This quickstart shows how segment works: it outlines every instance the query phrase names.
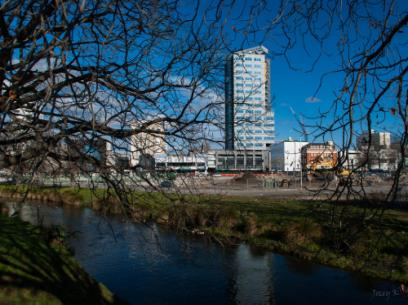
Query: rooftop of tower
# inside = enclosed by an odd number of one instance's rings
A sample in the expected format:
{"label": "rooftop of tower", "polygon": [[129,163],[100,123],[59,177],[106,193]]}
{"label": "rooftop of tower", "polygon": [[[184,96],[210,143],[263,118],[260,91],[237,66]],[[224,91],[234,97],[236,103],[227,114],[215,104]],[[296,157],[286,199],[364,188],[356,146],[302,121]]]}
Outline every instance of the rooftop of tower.
{"label": "rooftop of tower", "polygon": [[233,52],[235,54],[241,54],[239,53],[246,54],[268,54],[268,49],[262,45],[254,47],[251,48],[245,49],[244,49]]}

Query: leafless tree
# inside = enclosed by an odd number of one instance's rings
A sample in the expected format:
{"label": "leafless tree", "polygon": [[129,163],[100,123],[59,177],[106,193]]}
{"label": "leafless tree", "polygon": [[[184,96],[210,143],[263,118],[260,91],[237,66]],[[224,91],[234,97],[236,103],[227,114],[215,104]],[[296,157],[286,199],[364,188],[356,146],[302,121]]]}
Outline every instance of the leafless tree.
{"label": "leafless tree", "polygon": [[[224,56],[223,25],[223,16],[218,3],[202,4],[197,2],[191,9],[182,9],[180,1],[70,1],[66,2],[33,0],[21,2],[15,1],[4,1],[0,6],[1,48],[0,80],[1,92],[0,102],[1,112],[0,169],[18,169],[36,174],[40,168],[54,169],[58,172],[73,166],[80,172],[85,173],[92,169],[108,175],[114,165],[94,153],[96,149],[104,147],[104,142],[110,143],[113,151],[128,147],[132,136],[142,133],[161,137],[178,150],[187,145],[205,140],[204,125],[208,128],[218,123],[217,118],[222,101],[217,99],[222,81],[219,77]],[[157,124],[165,125],[166,129],[156,129]]]}
{"label": "leafless tree", "polygon": [[[368,162],[376,156],[368,156],[381,153],[377,150],[382,149],[381,158],[377,156],[376,160],[382,159],[390,164],[397,163],[392,182],[387,189],[384,189],[385,195],[382,200],[391,201],[402,200],[400,178],[406,161],[407,145],[407,82],[406,78],[408,57],[404,51],[407,45],[406,31],[408,23],[408,13],[403,1],[362,1],[297,1],[283,13],[281,22],[287,43],[283,53],[289,64],[293,65],[290,55],[297,43],[302,43],[305,48],[305,57],[311,56],[309,69],[315,68],[321,58],[329,55],[335,58],[336,67],[322,74],[314,96],[318,95],[322,87],[329,82],[333,90],[332,104],[324,106],[317,115],[301,121],[301,132],[306,132],[310,139],[330,140],[341,138],[341,142],[337,141],[338,149],[342,152],[335,170],[337,171],[344,167],[350,155],[349,150],[358,149],[357,142],[361,136],[366,135],[367,143],[363,152],[366,156],[347,178],[350,182],[333,188],[333,198],[339,198],[347,194],[347,198],[362,199],[367,198],[367,190],[362,183],[352,183],[363,179]],[[373,142],[373,129],[391,131],[392,137],[387,147],[380,147]],[[342,82],[334,82],[329,78],[334,74],[341,76]],[[313,44],[315,49],[308,52],[308,47]]]}
{"label": "leafless tree", "polygon": [[[150,136],[163,142],[169,151],[179,155],[207,150],[211,142],[221,143],[222,137],[214,137],[214,133],[223,128],[225,55],[235,50],[265,43],[268,47],[272,58],[284,58],[290,70],[308,72],[314,71],[323,57],[331,57],[336,65],[322,72],[312,99],[316,99],[325,84],[333,88],[333,99],[311,118],[297,112],[300,133],[311,141],[342,140],[336,144],[341,156],[332,171],[335,175],[347,165],[350,149],[357,149],[357,139],[367,132],[366,148],[361,151],[362,156],[343,183],[327,183],[313,191],[335,201],[327,215],[326,227],[333,232],[336,247],[352,249],[354,241],[370,222],[381,221],[388,204],[407,199],[400,177],[407,179],[406,169],[408,134],[408,89],[407,85],[408,59],[407,45],[408,13],[404,0],[295,0],[239,2],[222,0],[187,2],[175,0],[141,0],[119,1],[95,0],[68,1],[46,0],[3,0],[0,8],[0,170],[8,170],[25,178],[24,183],[31,184],[39,175],[66,176],[75,182],[78,175],[88,175],[89,182],[96,183],[93,173],[98,173],[104,186],[114,190],[122,203],[123,211],[130,212],[134,198],[128,195],[135,189],[159,190],[160,180],[144,174],[126,177],[121,155],[135,142],[146,144],[138,154],[138,160],[148,165],[151,160],[144,152],[151,149]],[[365,169],[374,160],[381,162],[385,159],[396,163],[392,179],[378,205],[355,213],[343,200],[368,199]],[[393,136],[392,151],[376,151],[370,130],[382,127],[384,122],[391,122]],[[341,81],[332,82],[332,75],[341,76]],[[182,187],[195,185],[184,181]],[[299,48],[304,56],[299,58]]]}
{"label": "leafless tree", "polygon": [[[72,1],[66,2],[33,0],[24,2],[4,1],[0,7],[0,78],[1,94],[0,169],[12,168],[33,176],[42,169],[63,174],[68,167],[74,167],[74,173],[91,173],[97,170],[110,188],[126,187],[122,176],[115,175],[117,164],[95,154],[95,149],[109,143],[113,151],[121,151],[130,144],[132,136],[149,134],[163,139],[169,148],[178,153],[185,153],[215,139],[208,136],[211,127],[222,127],[223,91],[223,68],[226,54],[240,47],[271,41],[271,55],[285,58],[290,69],[312,71],[323,56],[331,55],[336,59],[337,67],[322,75],[320,84],[316,84],[315,97],[328,77],[334,73],[342,75],[343,80],[335,85],[333,103],[313,118],[301,118],[302,132],[316,139],[330,139],[336,135],[342,138],[339,148],[346,152],[354,146],[359,135],[380,125],[384,116],[392,117],[399,137],[397,165],[394,178],[385,199],[395,201],[398,197],[407,148],[407,79],[406,31],[408,15],[402,1],[349,0],[313,1],[290,0],[277,2],[258,1],[242,5],[233,1],[215,1],[190,3],[187,10],[180,1]],[[332,198],[363,198],[367,195],[363,183],[334,186]],[[307,68],[292,57],[292,51],[300,46],[304,51]],[[352,171],[349,180],[362,175],[365,161]],[[348,154],[343,152],[335,170],[342,169]],[[150,181],[144,181],[150,188],[156,185]],[[368,145],[373,143],[369,132]]]}
{"label": "leafless tree", "polygon": [[[311,142],[335,141],[339,157],[330,171],[330,175],[339,178],[336,183],[329,181],[310,190],[320,199],[326,199],[335,201],[327,216],[328,226],[338,238],[338,244],[350,249],[360,234],[369,224],[381,222],[385,211],[397,202],[404,202],[407,198],[406,171],[408,126],[407,45],[408,10],[405,2],[396,0],[331,0],[327,1],[313,0],[289,0],[276,2],[260,2],[248,9],[248,14],[254,22],[246,27],[234,27],[234,35],[242,37],[247,44],[265,42],[272,57],[285,59],[290,70],[307,73],[320,72],[320,80],[316,83],[310,83],[315,89],[309,102],[319,101],[318,95],[325,89],[333,92],[332,97],[323,104],[315,115],[306,115],[300,110],[295,113],[295,119],[299,125],[299,135]],[[386,163],[391,166],[386,170],[393,176],[370,187],[368,183],[367,170],[375,163]],[[373,128],[377,131],[388,131],[392,134],[388,144],[377,143],[372,132]],[[357,200],[364,208],[357,215],[347,202]],[[344,171],[350,163],[352,150],[360,150],[354,166]],[[364,149],[358,148],[358,142],[361,137],[365,137],[367,141]],[[332,62],[333,66],[322,67],[322,63]],[[379,234],[378,239],[384,238],[384,234]]]}

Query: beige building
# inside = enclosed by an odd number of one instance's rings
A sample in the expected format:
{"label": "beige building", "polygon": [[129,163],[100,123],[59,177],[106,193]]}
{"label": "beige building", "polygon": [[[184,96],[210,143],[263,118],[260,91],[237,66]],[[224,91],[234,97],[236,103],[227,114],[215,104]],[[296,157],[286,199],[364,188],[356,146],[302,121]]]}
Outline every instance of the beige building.
{"label": "beige building", "polygon": [[372,129],[370,133],[366,132],[362,134],[358,137],[357,142],[358,148],[362,151],[366,150],[368,149],[369,141],[369,136],[371,135],[371,144],[372,149],[377,150],[390,148],[391,144],[391,133],[389,132],[377,132],[373,130]]}
{"label": "beige building", "polygon": [[[136,134],[131,137],[130,151],[131,151],[130,163],[131,167],[139,165],[140,157],[143,155],[155,156],[156,155],[165,154],[166,150],[165,149],[166,144],[165,141],[165,137],[163,134],[164,130],[165,130],[163,121],[149,125],[147,128],[147,132],[143,132]],[[144,122],[140,122],[132,124],[132,128],[137,129]]]}
{"label": "beige building", "polygon": [[[396,169],[401,156],[399,152],[398,145],[392,145],[391,140],[391,132],[377,132],[372,129],[370,133],[366,132],[360,135],[357,140],[357,145],[361,153],[361,163],[371,170],[381,170],[392,171]],[[371,143],[370,140],[370,135],[371,137]]]}

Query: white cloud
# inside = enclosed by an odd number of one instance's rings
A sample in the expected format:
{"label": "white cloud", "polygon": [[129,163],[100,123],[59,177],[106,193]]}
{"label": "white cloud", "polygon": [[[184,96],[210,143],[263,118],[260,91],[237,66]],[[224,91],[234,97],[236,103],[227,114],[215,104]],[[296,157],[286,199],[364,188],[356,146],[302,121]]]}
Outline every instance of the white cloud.
{"label": "white cloud", "polygon": [[322,101],[318,98],[314,96],[310,96],[304,100],[306,101],[304,102],[309,103],[318,103]]}

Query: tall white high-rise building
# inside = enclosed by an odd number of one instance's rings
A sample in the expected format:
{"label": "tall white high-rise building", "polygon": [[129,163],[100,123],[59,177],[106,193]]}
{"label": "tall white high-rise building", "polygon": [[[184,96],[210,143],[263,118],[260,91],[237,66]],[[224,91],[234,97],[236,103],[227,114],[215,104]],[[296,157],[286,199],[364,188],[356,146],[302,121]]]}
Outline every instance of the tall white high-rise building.
{"label": "tall white high-rise building", "polygon": [[267,56],[268,50],[263,46],[259,46],[253,48],[237,51],[231,54],[227,57],[225,69],[225,150],[266,150],[275,140],[275,132],[274,113],[271,105],[270,82],[270,62]]}

